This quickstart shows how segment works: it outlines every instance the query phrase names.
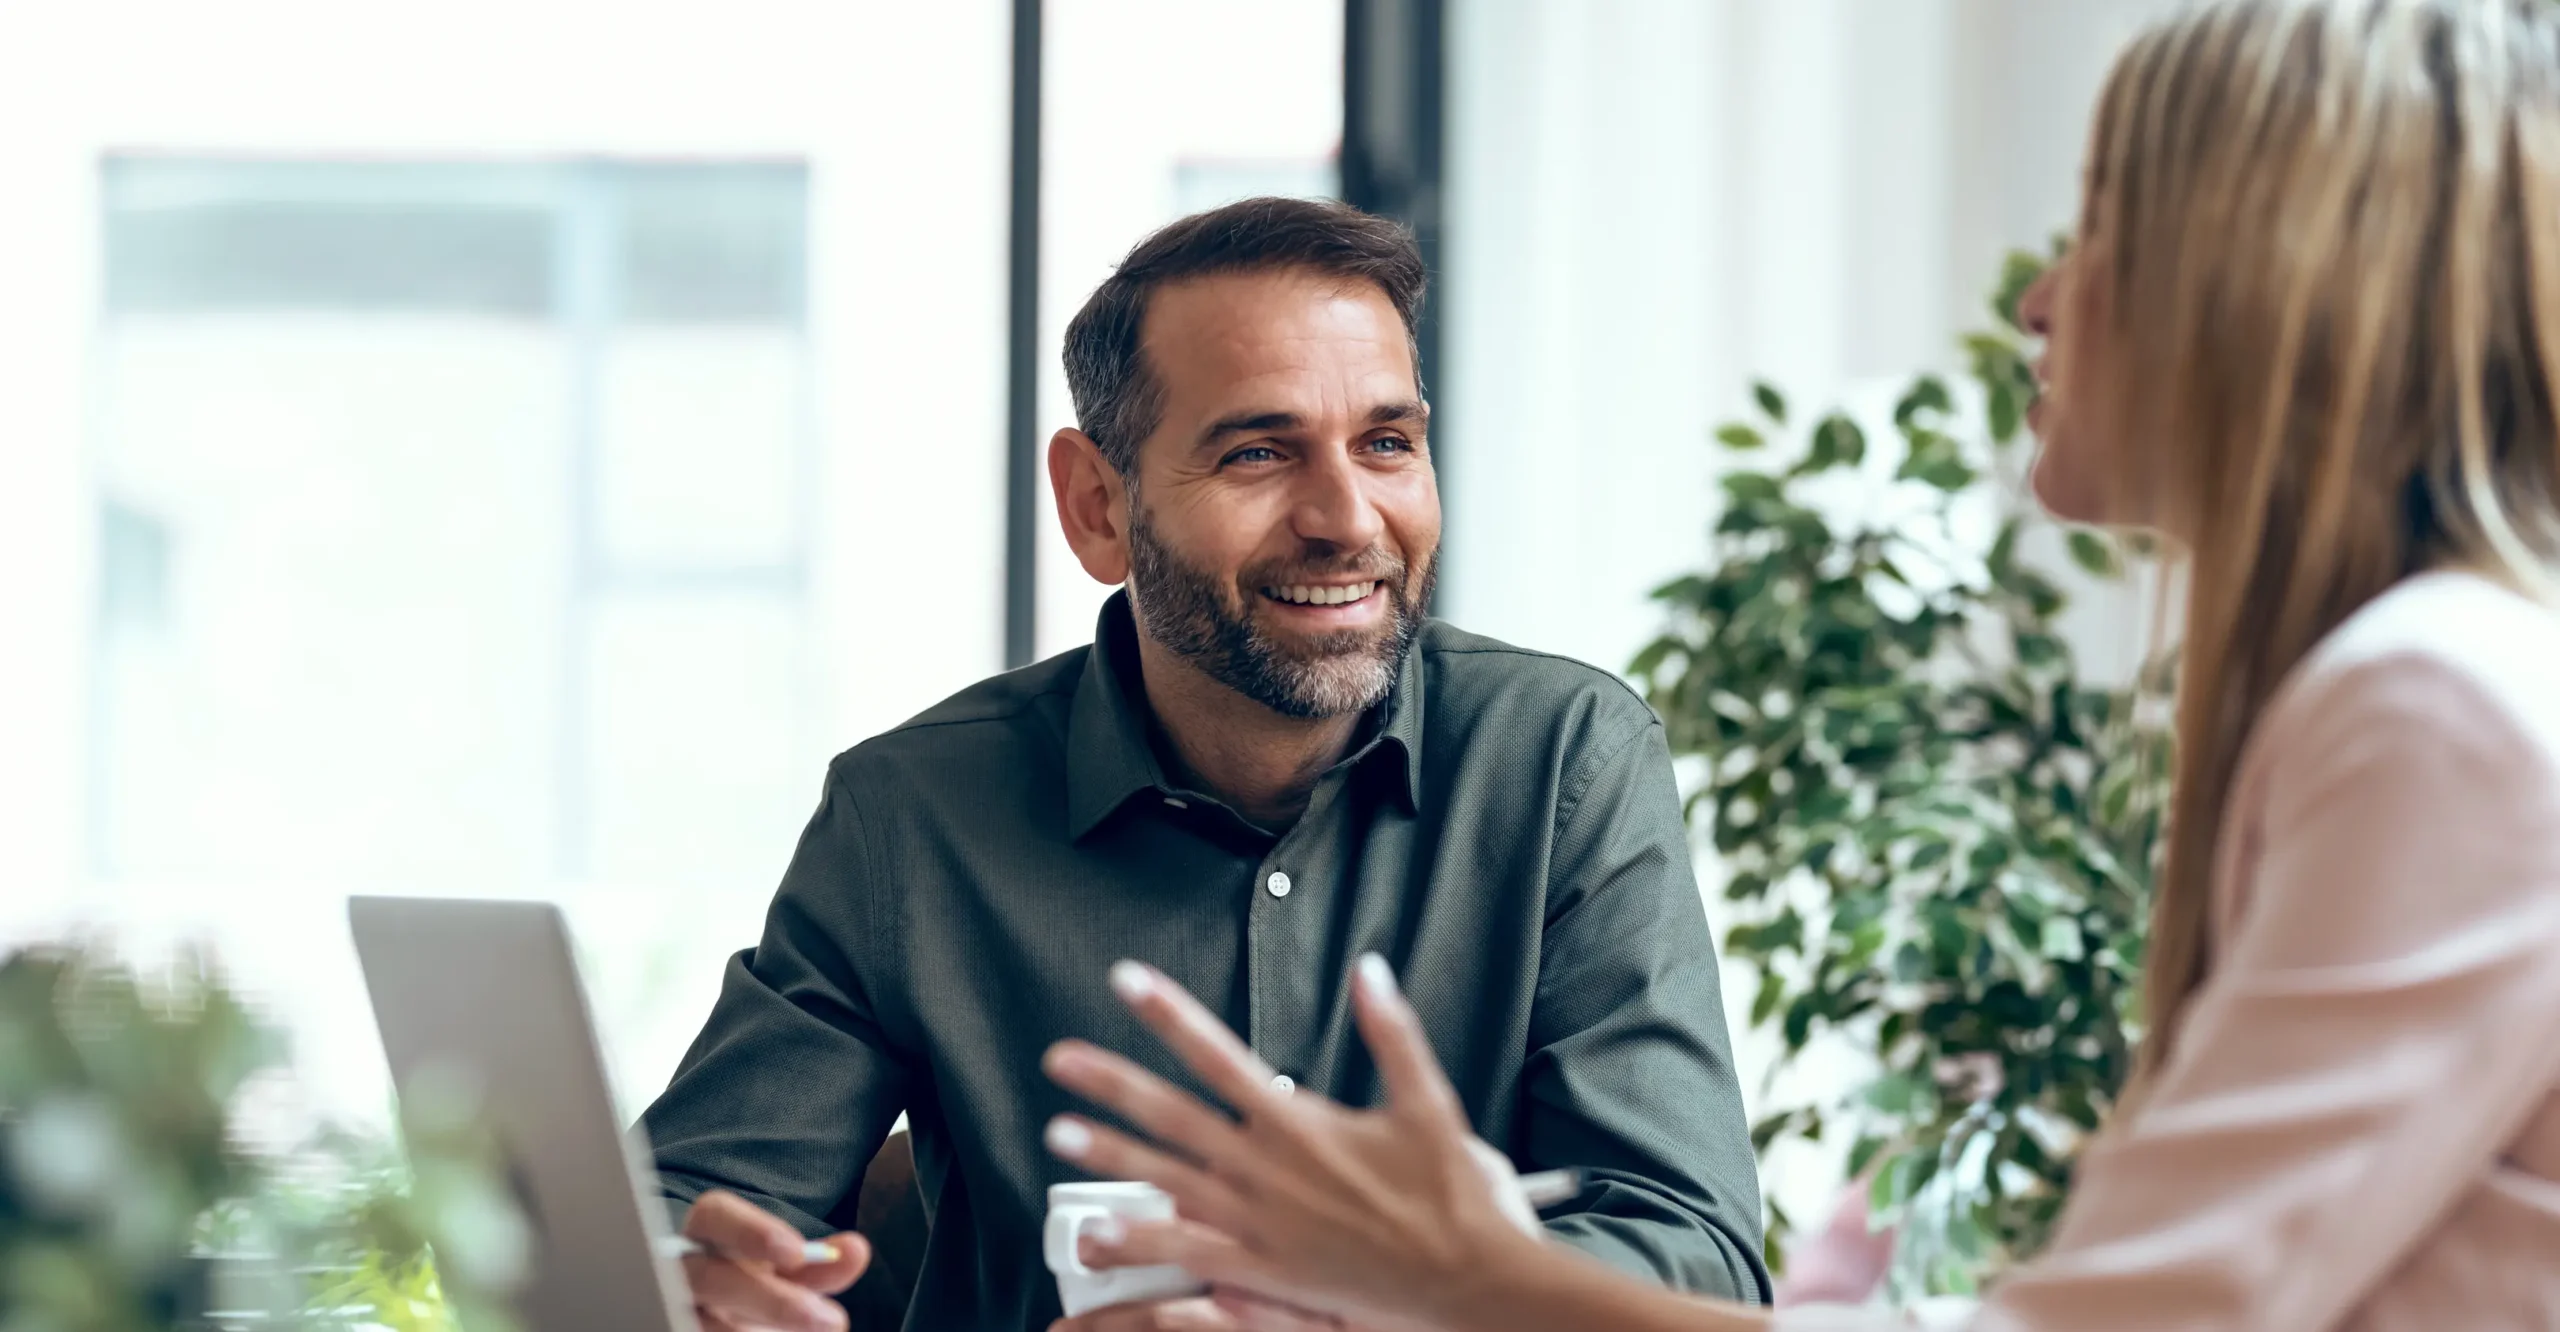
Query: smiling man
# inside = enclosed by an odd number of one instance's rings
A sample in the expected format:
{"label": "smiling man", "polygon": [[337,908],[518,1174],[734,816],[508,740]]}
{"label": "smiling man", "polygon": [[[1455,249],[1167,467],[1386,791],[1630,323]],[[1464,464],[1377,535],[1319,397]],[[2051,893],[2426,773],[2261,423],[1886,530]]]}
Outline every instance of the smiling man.
{"label": "smiling man", "polygon": [[[1645,705],[1608,673],[1467,634],[1427,617],[1442,522],[1412,334],[1425,272],[1406,232],[1336,204],[1264,198],[1184,219],[1142,242],[1069,325],[1064,358],[1081,428],[1059,430],[1047,456],[1058,516],[1085,571],[1124,590],[1104,607],[1092,646],[985,682],[837,758],[756,947],[734,958],[711,1021],[645,1123],[688,1230],[726,1255],[689,1260],[707,1320],[716,1327],[827,1327],[838,1315],[816,1295],[852,1280],[863,1253],[803,1268],[794,1241],[848,1229],[865,1165],[901,1112],[909,1115],[931,1230],[907,1325],[916,1328],[1039,1328],[1059,1311],[1040,1248],[1045,1188],[1065,1178],[1038,1143],[1042,1124],[1069,1105],[1038,1071],[1039,1053],[1065,1035],[1151,1050],[1104,981],[1114,959],[1152,961],[1214,1007],[1292,1085],[1367,1104],[1379,1085],[1349,1016],[1348,966],[1368,950],[1393,962],[1480,1134],[1524,1170],[1581,1166],[1589,1187],[1545,1218],[1547,1234],[1621,1268],[1691,1290],[1764,1299],[1757,1188],[1704,919],[1662,731]],[[1197,1298],[1088,1314],[1083,1332],[1238,1327],[1230,1311]]]}

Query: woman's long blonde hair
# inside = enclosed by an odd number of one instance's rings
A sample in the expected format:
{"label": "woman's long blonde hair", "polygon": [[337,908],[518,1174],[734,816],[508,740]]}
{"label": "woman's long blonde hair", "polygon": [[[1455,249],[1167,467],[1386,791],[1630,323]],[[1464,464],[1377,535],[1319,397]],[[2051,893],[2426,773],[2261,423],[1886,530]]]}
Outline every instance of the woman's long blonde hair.
{"label": "woman's long blonde hair", "polygon": [[2150,497],[2187,548],[2169,843],[2148,946],[2141,1081],[2173,1049],[2182,1012],[2207,972],[2210,891],[2226,803],[2244,741],[2277,685],[2323,635],[2394,583],[2432,567],[2469,566],[2548,597],[2560,536],[2560,17],[2545,0],[2233,0],[2202,6],[2139,37],[2110,73],[2093,131],[2084,229],[2105,337],[2119,352],[2126,485]]}

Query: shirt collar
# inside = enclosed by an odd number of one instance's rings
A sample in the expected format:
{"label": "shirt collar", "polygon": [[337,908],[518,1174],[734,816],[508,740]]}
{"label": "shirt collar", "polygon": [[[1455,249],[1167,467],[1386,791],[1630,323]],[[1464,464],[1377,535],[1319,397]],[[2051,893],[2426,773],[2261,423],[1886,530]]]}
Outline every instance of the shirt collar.
{"label": "shirt collar", "polygon": [[[1070,840],[1081,840],[1137,793],[1170,791],[1149,741],[1140,682],[1135,623],[1124,591],[1112,594],[1098,616],[1094,642],[1073,697],[1067,729],[1067,830]],[[1423,688],[1418,650],[1408,652],[1388,701],[1362,725],[1366,736],[1345,763],[1361,767],[1384,766],[1390,749],[1403,761],[1394,768],[1396,790],[1407,813],[1419,812]]]}

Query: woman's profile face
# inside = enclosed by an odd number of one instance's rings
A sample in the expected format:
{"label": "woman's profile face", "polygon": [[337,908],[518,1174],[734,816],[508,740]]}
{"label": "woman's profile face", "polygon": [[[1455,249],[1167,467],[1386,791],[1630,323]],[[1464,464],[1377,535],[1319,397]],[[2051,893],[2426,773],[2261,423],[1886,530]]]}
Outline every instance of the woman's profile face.
{"label": "woman's profile face", "polygon": [[2031,477],[2037,500],[2052,516],[2068,522],[2112,526],[2145,525],[2149,508],[2134,495],[2133,469],[2127,466],[2124,415],[2117,400],[2122,371],[2104,306],[2103,277],[2107,260],[2107,241],[2085,229],[2079,239],[2025,291],[2019,306],[2020,323],[2045,343],[2035,367],[2040,393],[2026,420],[2041,445]]}

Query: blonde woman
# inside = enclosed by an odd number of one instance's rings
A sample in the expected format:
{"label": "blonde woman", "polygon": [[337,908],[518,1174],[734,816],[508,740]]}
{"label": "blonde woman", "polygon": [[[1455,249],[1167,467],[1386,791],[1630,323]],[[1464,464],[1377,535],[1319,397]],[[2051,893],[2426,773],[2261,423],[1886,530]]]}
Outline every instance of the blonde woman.
{"label": "blonde woman", "polygon": [[[2186,561],[2173,823],[2148,957],[2148,1035],[2135,1088],[2086,1158],[2052,1249],[1999,1283],[1977,1318],[1980,1329],[2540,1329],[2560,1327],[2560,550],[2560,20],[2541,0],[2236,0],[2204,6],[2147,32],[2116,63],[2095,119],[2078,241],[2026,306],[2047,342],[2036,491],[2060,517],[2160,531]],[[1476,1329],[1735,1329],[1764,1326],[1765,1312],[1651,1290],[1502,1225],[1442,1077],[1382,959],[1360,967],[1359,1011],[1388,1099],[1367,1113],[1271,1092],[1257,1058],[1158,973],[1123,963],[1114,985],[1236,1115],[1215,1111],[1116,1055],[1075,1043],[1052,1051],[1050,1074],[1156,1139],[1154,1147],[1079,1117],[1052,1125],[1051,1148],[1086,1170],[1163,1185],[1187,1219],[1095,1247],[1106,1262],[1179,1262],[1210,1279],[1365,1323]]]}

